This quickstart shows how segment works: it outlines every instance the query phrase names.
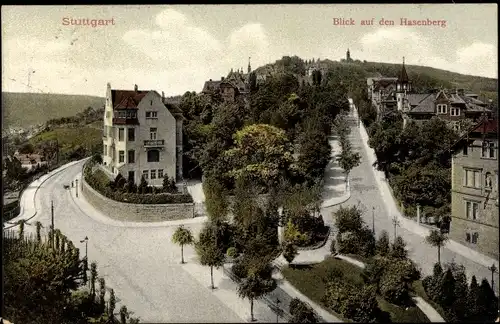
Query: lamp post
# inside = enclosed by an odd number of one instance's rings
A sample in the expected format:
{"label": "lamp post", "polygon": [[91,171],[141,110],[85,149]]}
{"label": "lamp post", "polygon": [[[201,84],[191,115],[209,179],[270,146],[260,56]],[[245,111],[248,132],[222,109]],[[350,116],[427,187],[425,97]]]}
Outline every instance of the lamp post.
{"label": "lamp post", "polygon": [[397,216],[394,216],[392,220],[392,222],[394,226],[394,242],[396,241],[397,233],[397,226],[400,226],[400,223],[398,219],[397,220]]}
{"label": "lamp post", "polygon": [[375,233],[375,221],[374,217],[375,207],[372,207],[372,229],[374,235]]}
{"label": "lamp post", "polygon": [[495,265],[494,262],[491,267],[488,267],[488,268],[491,272],[491,287],[494,292],[494,275],[497,270],[498,270]]}
{"label": "lamp post", "polygon": [[54,207],[53,200],[51,200],[51,231],[52,235],[51,244],[52,248],[54,248],[55,236],[54,238],[55,233],[54,216]]}
{"label": "lamp post", "polygon": [[76,197],[78,197],[78,179],[75,180],[76,186]]}

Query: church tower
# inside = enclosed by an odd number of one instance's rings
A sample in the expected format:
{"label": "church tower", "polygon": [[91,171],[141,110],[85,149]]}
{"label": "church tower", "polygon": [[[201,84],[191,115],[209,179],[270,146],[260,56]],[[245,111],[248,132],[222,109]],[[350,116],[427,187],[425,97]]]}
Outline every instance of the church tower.
{"label": "church tower", "polygon": [[249,57],[248,70],[247,68],[249,74],[250,72],[251,74],[251,66],[250,61],[251,57]]}
{"label": "church tower", "polygon": [[401,71],[398,77],[397,84],[396,94],[397,102],[397,110],[403,113],[404,124],[405,126],[408,118],[407,114],[409,110],[407,99],[407,93],[411,91],[411,83],[409,80],[405,65],[404,56],[403,59],[403,63]]}
{"label": "church tower", "polygon": [[347,62],[351,62],[350,50],[348,49],[347,48],[346,56],[346,60]]}

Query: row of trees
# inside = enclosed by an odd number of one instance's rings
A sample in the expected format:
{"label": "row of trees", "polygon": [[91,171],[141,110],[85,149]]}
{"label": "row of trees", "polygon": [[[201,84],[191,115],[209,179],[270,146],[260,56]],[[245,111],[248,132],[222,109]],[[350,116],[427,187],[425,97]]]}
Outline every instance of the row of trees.
{"label": "row of trees", "polygon": [[444,270],[438,261],[434,267],[433,274],[424,278],[423,283],[424,288],[429,298],[442,307],[444,311],[445,320],[452,322],[491,322],[497,317],[498,307],[498,298],[495,294],[487,279],[483,278],[480,285],[479,285],[475,276],[472,276],[469,286],[464,266],[453,263],[445,265]]}
{"label": "row of trees", "polygon": [[340,166],[345,172],[346,182],[346,186],[349,179],[349,175],[352,170],[356,167],[360,165],[361,161],[361,155],[357,152],[354,151],[351,143],[348,138],[351,130],[345,115],[347,114],[344,113],[337,115],[334,121],[333,127],[338,137],[340,145],[341,150],[340,154],[337,159]]}
{"label": "row of trees", "polygon": [[409,217],[414,215],[415,207],[419,205],[426,208],[427,215],[435,216],[445,221],[450,220],[445,216],[449,214],[451,198],[451,146],[458,138],[458,134],[448,126],[446,122],[439,118],[432,118],[431,120],[418,123],[410,121],[403,130],[403,120],[400,112],[388,112],[369,128],[369,145],[374,149],[377,158],[376,165],[379,170],[384,171],[395,193],[396,197],[410,213]]}
{"label": "row of trees", "polygon": [[[139,323],[138,319],[130,317],[131,313],[123,305],[120,311],[120,321],[115,317],[116,299],[113,289],[110,290],[108,302],[105,301],[106,288],[104,278],[98,278],[96,263],[92,263],[90,270],[90,278],[87,277],[87,258],[80,258],[79,251],[67,237],[59,230],[50,230],[45,238],[41,233],[42,223],[36,222],[36,236],[26,236],[24,232],[25,221],[20,221],[18,236],[12,231],[4,232],[3,241],[4,295],[4,317],[16,323],[59,323],[64,324],[103,323]],[[100,284],[100,288],[98,296],[95,287],[98,280]],[[88,282],[90,289],[86,288]]]}

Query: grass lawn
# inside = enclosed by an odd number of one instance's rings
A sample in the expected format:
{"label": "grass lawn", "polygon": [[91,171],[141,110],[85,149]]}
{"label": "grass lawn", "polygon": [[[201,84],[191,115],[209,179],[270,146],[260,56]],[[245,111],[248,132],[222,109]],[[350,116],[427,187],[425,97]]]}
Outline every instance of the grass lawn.
{"label": "grass lawn", "polygon": [[39,143],[45,141],[51,141],[57,139],[61,148],[61,154],[62,154],[78,146],[85,148],[91,148],[102,144],[102,130],[90,127],[69,128],[64,127],[60,128],[56,128],[50,131],[40,133],[29,140],[35,147]]}
{"label": "grass lawn", "polygon": [[[352,284],[360,287],[365,285],[361,276],[362,270],[356,266],[345,261],[333,258],[329,258],[319,264],[308,266],[301,266],[287,267],[282,270],[284,277],[301,292],[315,302],[322,305],[321,300],[325,293],[325,284],[323,280],[332,269],[337,269],[344,274],[344,278]],[[393,322],[429,322],[426,316],[416,307],[410,307],[407,311],[378,297],[379,306],[382,310],[390,313]],[[351,322],[333,311],[328,309],[333,314],[345,322]]]}

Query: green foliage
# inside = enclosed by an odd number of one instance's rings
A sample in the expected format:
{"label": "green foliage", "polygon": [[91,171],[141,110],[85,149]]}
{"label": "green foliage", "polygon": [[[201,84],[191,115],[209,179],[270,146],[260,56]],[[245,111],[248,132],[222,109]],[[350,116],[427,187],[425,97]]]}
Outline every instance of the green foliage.
{"label": "green foliage", "polygon": [[162,186],[162,191],[166,193],[176,194],[178,191],[175,180],[173,177],[168,177],[168,175],[165,175],[163,179]]}
{"label": "green foliage", "polygon": [[298,226],[293,223],[291,219],[289,219],[284,232],[284,241],[290,242],[297,245],[300,245],[308,239],[306,234],[302,233],[299,232],[298,227]]}
{"label": "green foliage", "polygon": [[438,261],[440,264],[440,255],[441,249],[446,243],[449,239],[445,234],[441,233],[441,231],[437,230],[432,230],[428,236],[426,238],[426,242],[430,245],[434,247],[437,247],[438,251]]}
{"label": "green foliage", "polygon": [[361,209],[357,206],[353,206],[347,207],[341,206],[337,211],[333,213],[333,217],[335,221],[335,226],[339,233],[350,232],[356,232],[360,230],[364,224],[362,217],[362,213]]}
{"label": "green foliage", "polygon": [[285,242],[284,245],[283,252],[283,256],[288,263],[291,263],[298,253],[297,247],[293,243],[289,242]]}
{"label": "green foliage", "polygon": [[[119,174],[111,184],[107,177],[102,170],[98,169],[92,171],[91,165],[86,165],[84,172],[85,181],[95,190],[107,198],[126,203],[145,204],[175,204],[192,203],[193,201],[191,194],[182,194],[160,193],[148,194],[142,193],[147,191],[148,186],[146,180],[142,177],[139,185],[137,189],[138,193],[132,192],[123,192],[131,185]],[[119,187],[122,191],[117,191]]]}
{"label": "green foliage", "polygon": [[189,245],[194,243],[194,239],[192,234],[190,230],[180,225],[176,230],[173,235],[172,238],[172,242],[181,246],[181,262],[184,263],[183,253],[183,249],[184,245]]}
{"label": "green foliage", "polygon": [[391,250],[390,249],[390,245],[388,232],[384,230],[381,234],[379,238],[376,243],[376,251],[377,255],[384,256],[388,256]]}
{"label": "green foliage", "polygon": [[102,157],[100,153],[94,153],[93,157],[92,155],[92,160],[94,163],[101,164],[103,163],[103,161]]}
{"label": "green foliage", "polygon": [[338,231],[336,240],[338,252],[342,254],[357,254],[366,257],[374,255],[376,245],[375,238],[372,231],[367,228],[362,218],[362,211],[356,206],[349,207],[341,207],[332,215],[335,220],[335,225]]}
{"label": "green foliage", "polygon": [[229,210],[229,204],[227,195],[227,191],[223,184],[218,181],[212,177],[206,177],[203,182],[203,188],[205,196],[205,204],[207,212],[211,220],[219,219],[226,220]]}
{"label": "green foliage", "polygon": [[195,242],[195,249],[199,258],[201,266],[202,265],[211,267],[211,279],[212,289],[214,289],[213,276],[213,267],[219,268],[219,267],[223,266],[225,259],[225,250],[222,242],[218,240],[217,232],[215,231],[213,225],[212,227],[210,223],[206,223],[199,235],[199,240]]}
{"label": "green foliage", "polygon": [[319,321],[318,317],[312,308],[306,303],[295,297],[290,303],[289,307],[289,311],[292,316],[289,322],[292,323],[318,323]]}
{"label": "green foliage", "polygon": [[392,244],[390,254],[391,257],[397,259],[406,259],[408,255],[408,251],[406,249],[406,244],[402,238],[401,236],[397,236],[395,242]]}
{"label": "green foliage", "polygon": [[330,252],[332,255],[336,255],[337,253],[336,243],[335,239],[332,239],[330,246]]}

